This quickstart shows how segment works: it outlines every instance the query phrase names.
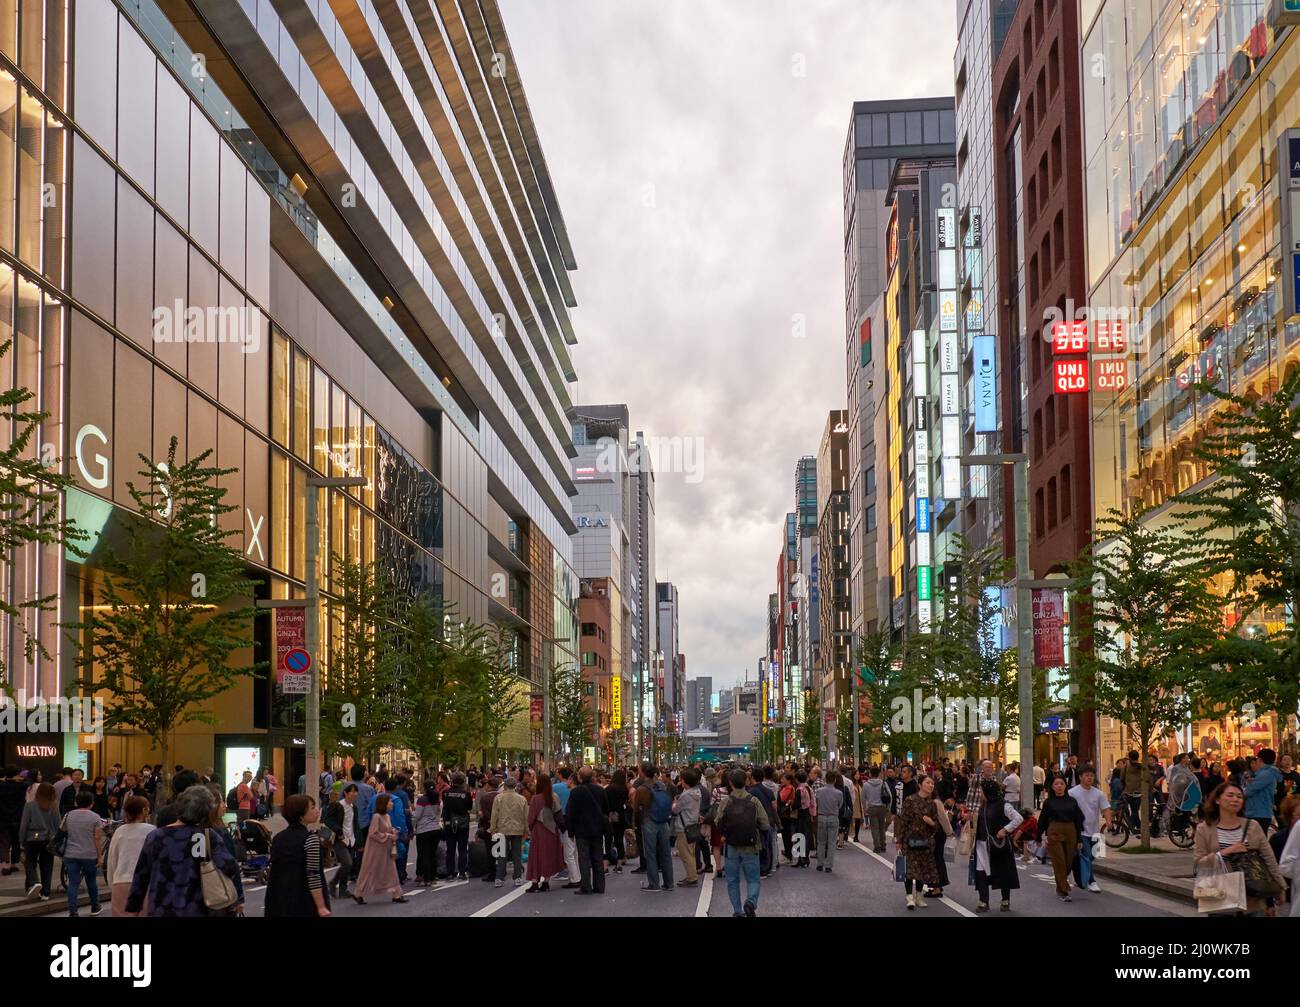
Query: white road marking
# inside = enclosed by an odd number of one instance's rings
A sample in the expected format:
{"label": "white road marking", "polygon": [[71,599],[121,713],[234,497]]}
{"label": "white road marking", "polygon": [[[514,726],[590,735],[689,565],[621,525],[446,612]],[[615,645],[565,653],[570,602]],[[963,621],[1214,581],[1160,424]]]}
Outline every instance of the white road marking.
{"label": "white road marking", "polygon": [[521,896],[528,890],[524,887],[518,887],[509,893],[477,911],[471,914],[470,918],[489,917]]}
{"label": "white road marking", "polygon": [[711,902],[713,890],[713,884],[717,877],[716,873],[699,874],[700,887],[695,914],[695,918],[707,917]]}
{"label": "white road marking", "polygon": [[[893,876],[894,864],[857,841],[851,841],[851,845],[886,866]],[[974,917],[975,913],[945,896],[940,896],[937,901],[963,916]]]}

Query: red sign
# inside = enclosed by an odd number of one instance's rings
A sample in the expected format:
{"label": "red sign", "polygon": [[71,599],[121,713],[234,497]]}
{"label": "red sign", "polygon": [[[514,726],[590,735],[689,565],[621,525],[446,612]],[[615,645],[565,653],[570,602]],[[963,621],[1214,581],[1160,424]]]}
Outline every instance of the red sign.
{"label": "red sign", "polygon": [[1075,354],[1088,352],[1088,330],[1086,321],[1056,322],[1052,327],[1053,350],[1055,354]]}
{"label": "red sign", "polygon": [[1032,596],[1032,621],[1034,637],[1034,656],[1035,666],[1041,668],[1055,668],[1065,665],[1064,648],[1064,592],[1057,589],[1034,589]]}
{"label": "red sign", "polygon": [[276,657],[275,663],[277,684],[283,684],[283,678],[287,670],[286,659],[291,651],[304,648],[306,613],[304,608],[277,608],[273,610]]}
{"label": "red sign", "polygon": [[1087,360],[1055,360],[1054,365],[1054,388],[1057,393],[1067,394],[1085,392],[1089,391],[1089,372]]}
{"label": "red sign", "polygon": [[544,722],[544,696],[540,694],[530,694],[530,725],[534,728],[540,728]]}
{"label": "red sign", "polygon": [[1129,361],[1125,359],[1117,360],[1094,360],[1094,386],[1098,391],[1119,392],[1125,389],[1129,383]]}

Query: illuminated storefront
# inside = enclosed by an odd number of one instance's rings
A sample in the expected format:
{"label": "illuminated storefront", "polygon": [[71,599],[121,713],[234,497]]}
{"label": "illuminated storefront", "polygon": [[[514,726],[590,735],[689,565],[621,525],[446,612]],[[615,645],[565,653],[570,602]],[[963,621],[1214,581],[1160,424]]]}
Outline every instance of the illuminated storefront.
{"label": "illuminated storefront", "polygon": [[[1221,404],[1198,383],[1250,397],[1268,395],[1300,360],[1300,327],[1283,324],[1278,280],[1280,259],[1273,156],[1281,131],[1300,124],[1300,46],[1294,32],[1278,33],[1269,25],[1267,0],[1087,0],[1082,5],[1084,39],[1082,52],[1091,328],[1108,319],[1127,328],[1126,378],[1098,388],[1094,361],[1092,401],[1095,514],[1154,507],[1153,520],[1161,520],[1161,505],[1207,478],[1207,469],[1195,453]],[[1195,749],[1212,727],[1225,756],[1294,741],[1294,717],[1246,713],[1231,721],[1178,725],[1169,746]]]}

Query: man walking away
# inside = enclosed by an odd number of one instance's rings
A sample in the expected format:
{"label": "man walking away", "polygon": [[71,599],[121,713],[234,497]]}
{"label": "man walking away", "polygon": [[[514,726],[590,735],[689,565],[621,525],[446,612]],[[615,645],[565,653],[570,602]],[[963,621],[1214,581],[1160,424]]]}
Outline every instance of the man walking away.
{"label": "man walking away", "polygon": [[760,802],[770,824],[769,828],[761,832],[760,841],[760,876],[767,878],[775,867],[775,841],[778,820],[775,801],[771,792],[764,784],[763,770],[754,766],[749,772],[749,784],[745,789]]}
{"label": "man walking away", "polygon": [[644,862],[646,866],[646,884],[642,886],[642,891],[671,891],[673,887],[673,867],[671,855],[672,796],[663,780],[657,778],[657,771],[653,765],[647,763],[642,766],[642,773],[649,784],[638,791],[637,800],[639,804],[643,802],[645,811],[642,829],[644,840]]}
{"label": "man walking away", "polygon": [[[561,835],[563,854],[568,879],[562,887],[567,889],[578,888],[580,884],[576,842],[573,835],[566,831]],[[558,769],[558,777],[552,789],[560,804],[562,814],[567,815],[568,803],[573,787],[572,770],[566,766]]]}
{"label": "man walking away", "polygon": [[840,823],[840,812],[844,802],[844,796],[838,785],[839,777],[836,772],[831,772],[827,778],[826,785],[816,791],[815,795],[818,860],[817,871],[832,872]]}
{"label": "man walking away", "polygon": [[880,777],[880,767],[872,765],[868,778],[863,785],[863,803],[872,837],[873,850],[877,853],[884,853],[886,849],[886,833],[889,810],[889,796],[885,783]]}
{"label": "man walking away", "polygon": [[490,815],[488,843],[495,849],[498,845],[498,835],[503,841],[501,856],[495,857],[494,886],[499,888],[504,886],[507,860],[513,864],[513,883],[516,888],[522,885],[524,872],[522,857],[523,839],[527,832],[529,809],[528,802],[518,791],[519,783],[515,778],[505,777],[501,792],[497,794],[492,802]]}
{"label": "man walking away", "polygon": [[[759,899],[761,882],[760,877],[759,848],[761,832],[772,827],[759,799],[745,790],[746,774],[741,770],[734,770],[730,777],[731,791],[720,803],[717,819],[724,841],[724,860],[728,891],[734,917],[755,917]],[[740,894],[740,879],[743,871],[746,882],[746,897],[742,904]],[[837,816],[833,821],[838,824]]]}
{"label": "man walking away", "polygon": [[579,785],[571,791],[566,818],[567,831],[575,843],[580,882],[579,894],[603,894],[605,889],[604,840],[607,817],[607,807],[604,790],[593,782],[594,771],[590,766],[582,766],[578,772]]}

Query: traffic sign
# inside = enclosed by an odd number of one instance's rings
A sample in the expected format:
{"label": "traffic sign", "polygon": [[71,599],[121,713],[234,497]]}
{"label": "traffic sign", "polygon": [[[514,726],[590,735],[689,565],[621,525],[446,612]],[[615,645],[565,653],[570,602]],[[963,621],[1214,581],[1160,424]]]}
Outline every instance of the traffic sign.
{"label": "traffic sign", "polygon": [[287,671],[296,674],[304,674],[310,670],[312,663],[312,656],[303,648],[294,648],[287,652],[284,659],[284,665]]}

